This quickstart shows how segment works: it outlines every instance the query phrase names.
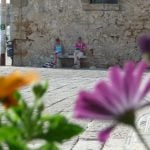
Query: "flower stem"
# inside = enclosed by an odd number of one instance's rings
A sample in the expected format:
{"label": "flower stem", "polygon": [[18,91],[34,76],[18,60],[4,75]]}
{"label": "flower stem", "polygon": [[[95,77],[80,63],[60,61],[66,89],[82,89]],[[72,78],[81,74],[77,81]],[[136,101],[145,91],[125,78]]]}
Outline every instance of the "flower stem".
{"label": "flower stem", "polygon": [[103,143],[100,149],[101,150],[103,150],[104,149],[105,143]]}
{"label": "flower stem", "polygon": [[133,126],[133,127],[139,138],[147,150],[150,150],[149,146],[148,145],[144,139],[141,135],[139,131],[136,126]]}

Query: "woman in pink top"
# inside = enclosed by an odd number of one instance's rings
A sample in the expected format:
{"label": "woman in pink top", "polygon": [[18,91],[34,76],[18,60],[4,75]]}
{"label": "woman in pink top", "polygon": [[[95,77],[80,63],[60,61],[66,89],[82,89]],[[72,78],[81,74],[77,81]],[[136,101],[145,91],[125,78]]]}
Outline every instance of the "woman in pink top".
{"label": "woman in pink top", "polygon": [[76,41],[75,48],[76,50],[80,50],[81,52],[85,52],[85,51],[87,47],[85,43],[83,42],[81,37],[79,37],[77,43]]}
{"label": "woman in pink top", "polygon": [[80,67],[80,58],[84,55],[87,48],[87,45],[83,42],[81,37],[79,37],[75,45],[74,58],[74,65],[78,67],[79,69]]}

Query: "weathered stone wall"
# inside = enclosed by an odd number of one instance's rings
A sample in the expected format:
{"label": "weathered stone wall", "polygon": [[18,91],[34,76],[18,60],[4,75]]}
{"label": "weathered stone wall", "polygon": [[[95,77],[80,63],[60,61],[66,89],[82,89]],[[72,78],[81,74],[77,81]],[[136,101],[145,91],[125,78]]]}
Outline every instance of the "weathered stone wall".
{"label": "weathered stone wall", "polygon": [[[136,42],[137,36],[141,33],[150,31],[150,0],[119,0],[118,9],[114,9],[109,5],[103,5],[101,4],[93,6],[88,5],[88,0],[21,0],[12,0],[12,16],[11,29],[12,38],[15,39],[15,48],[14,65],[33,66],[42,66],[43,63],[49,60],[49,57],[52,52],[52,46],[56,37],[60,37],[64,44],[67,52],[71,51],[76,40],[78,36],[82,36],[85,41],[89,47],[94,49],[95,58],[94,63],[95,61],[97,67],[106,67],[115,64],[121,64],[125,61],[130,59],[139,60],[140,58],[140,54],[137,49]],[[97,10],[100,5],[101,9]],[[83,6],[87,4],[86,8]],[[109,8],[107,11],[107,6]]]}

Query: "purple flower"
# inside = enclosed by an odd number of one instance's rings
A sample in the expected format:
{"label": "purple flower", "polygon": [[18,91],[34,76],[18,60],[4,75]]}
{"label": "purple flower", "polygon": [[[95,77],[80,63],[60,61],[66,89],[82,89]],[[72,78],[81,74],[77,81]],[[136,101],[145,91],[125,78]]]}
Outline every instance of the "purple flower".
{"label": "purple flower", "polygon": [[95,87],[92,91],[81,91],[78,96],[77,99],[75,107],[75,117],[83,119],[87,119],[108,120],[114,120],[114,123],[110,126],[99,133],[98,138],[100,141],[104,142],[108,139],[109,135],[118,123],[123,123],[132,126],[134,126],[135,116],[135,111],[138,109],[142,108],[147,105],[145,104],[146,105],[140,104],[140,103],[148,92],[149,92],[150,88],[150,78],[148,78],[142,81],[142,77],[147,65],[145,62],[141,61],[137,65],[133,62],[129,62],[124,65],[123,69],[122,69],[116,66],[109,69],[109,80],[107,81],[99,81]]}
{"label": "purple flower", "polygon": [[140,36],[139,35],[138,41],[137,39],[138,45],[142,53],[150,53],[150,34],[144,34]]}

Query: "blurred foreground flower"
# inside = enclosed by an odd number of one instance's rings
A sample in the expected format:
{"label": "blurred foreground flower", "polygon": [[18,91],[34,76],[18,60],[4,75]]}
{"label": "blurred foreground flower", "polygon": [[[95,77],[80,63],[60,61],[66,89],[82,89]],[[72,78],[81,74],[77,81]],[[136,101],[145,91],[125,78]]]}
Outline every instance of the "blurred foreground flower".
{"label": "blurred foreground flower", "polygon": [[19,71],[13,71],[15,72],[8,74],[10,75],[4,76],[0,76],[0,99],[3,104],[6,108],[8,108],[12,106],[16,106],[17,105],[17,101],[14,99],[13,94],[15,91],[21,87],[25,86],[38,80],[38,76],[37,74],[33,72],[29,72],[25,73],[24,74]]}
{"label": "blurred foreground flower", "polygon": [[[0,112],[0,150],[6,150],[4,149],[13,150],[30,150],[32,146],[32,142],[34,141],[34,145],[38,139],[38,146],[35,150],[58,150],[58,143],[60,144],[65,141],[82,132],[84,130],[80,126],[70,122],[63,116],[59,114],[50,115],[44,113],[44,104],[42,98],[47,90],[48,86],[47,82],[43,84],[37,84],[33,86],[32,90],[34,97],[32,101],[33,103],[29,105],[30,99],[25,100],[19,92],[17,88],[30,84],[38,79],[38,75],[32,72],[27,73],[23,74],[17,71],[5,76],[0,76],[0,100],[5,107],[8,108]],[[15,105],[17,107],[11,107]]]}
{"label": "blurred foreground flower", "polygon": [[[95,86],[94,90],[90,91],[81,91],[78,96],[75,108],[75,117],[83,119],[87,119],[108,120],[115,120],[114,124],[100,132],[98,136],[99,140],[103,142],[106,142],[111,132],[116,126],[118,123],[122,123],[131,126],[137,131],[137,129],[135,125],[135,111],[146,106],[146,104],[144,105],[140,104],[141,101],[149,91],[150,89],[150,78],[146,79],[142,83],[142,76],[147,66],[146,63],[142,62],[138,63],[137,65],[133,62],[130,62],[126,63],[123,69],[122,69],[118,67],[113,67],[109,69],[109,81],[101,81]],[[143,142],[144,142],[142,137],[140,137]]]}
{"label": "blurred foreground flower", "polygon": [[143,59],[148,62],[150,62],[150,34],[143,34],[139,36],[137,42],[138,45],[141,51]]}

